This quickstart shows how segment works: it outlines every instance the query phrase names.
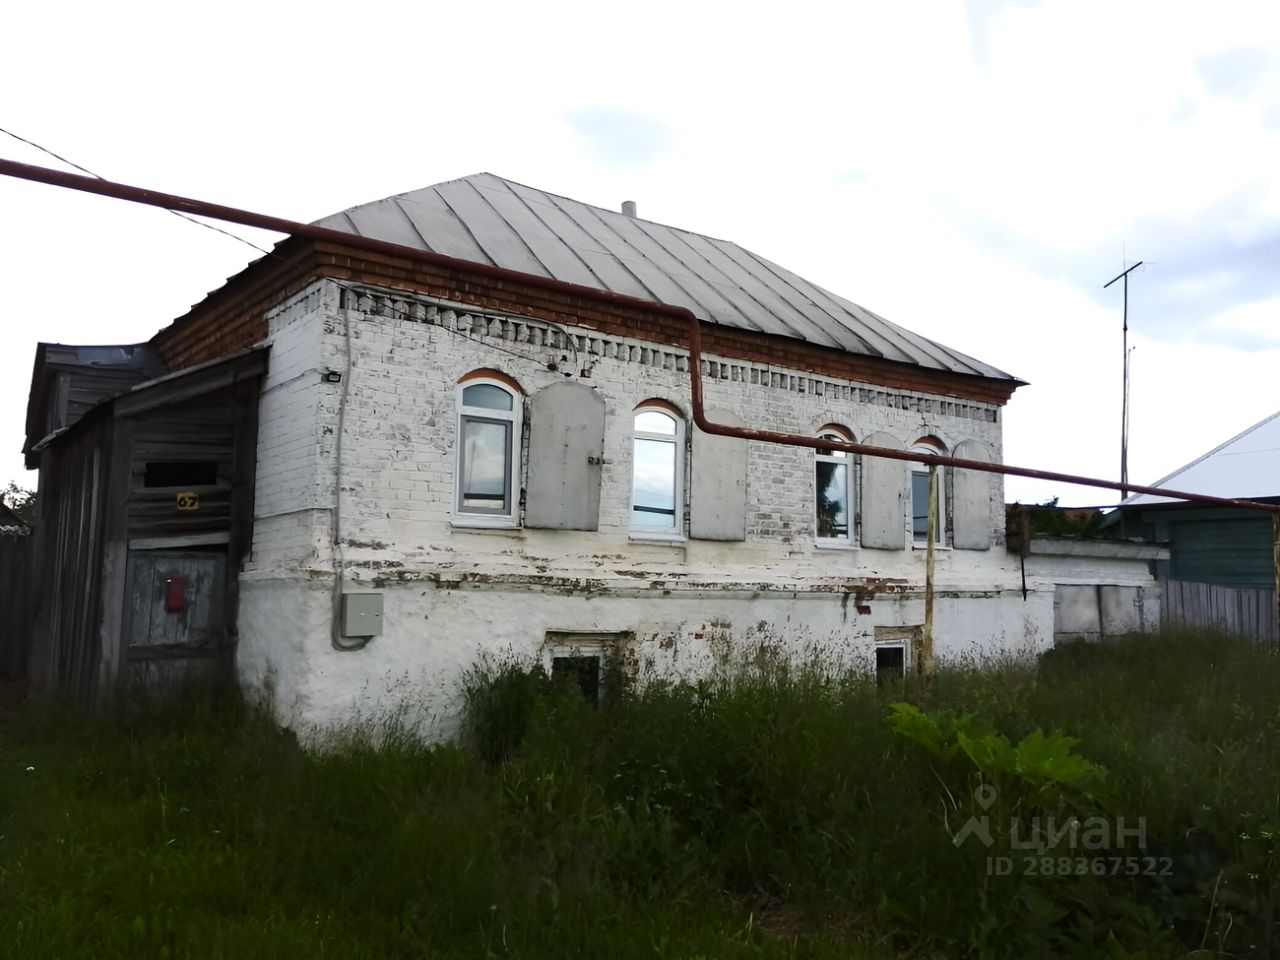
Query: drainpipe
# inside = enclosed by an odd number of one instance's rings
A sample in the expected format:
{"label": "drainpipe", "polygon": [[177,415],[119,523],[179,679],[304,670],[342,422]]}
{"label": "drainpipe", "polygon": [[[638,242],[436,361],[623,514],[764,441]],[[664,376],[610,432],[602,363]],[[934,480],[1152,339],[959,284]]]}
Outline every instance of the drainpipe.
{"label": "drainpipe", "polygon": [[1272,641],[1280,647],[1280,513],[1276,513],[1272,515],[1273,531],[1273,556],[1274,574],[1273,579],[1274,597],[1273,612],[1276,629],[1276,635]]}
{"label": "drainpipe", "polygon": [[[707,418],[703,404],[700,322],[692,312],[684,308],[661,305],[664,311],[684,318],[689,326],[689,360],[691,379],[692,416],[698,427],[706,433],[762,442],[829,450],[946,467],[1117,490],[1122,486],[1119,482],[977,460],[869,445],[716,423]],[[1249,500],[1226,498],[1129,483],[1123,487],[1131,494],[1146,494],[1181,500],[1265,511],[1280,517],[1280,505],[1261,503]]]}

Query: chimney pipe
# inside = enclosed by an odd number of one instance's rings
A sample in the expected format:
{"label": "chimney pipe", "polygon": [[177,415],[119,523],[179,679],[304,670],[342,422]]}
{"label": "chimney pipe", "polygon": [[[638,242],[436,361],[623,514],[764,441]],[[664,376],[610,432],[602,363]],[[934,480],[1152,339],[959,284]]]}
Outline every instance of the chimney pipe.
{"label": "chimney pipe", "polygon": [[625,215],[632,218],[637,217],[637,207],[635,201],[622,201],[621,212]]}

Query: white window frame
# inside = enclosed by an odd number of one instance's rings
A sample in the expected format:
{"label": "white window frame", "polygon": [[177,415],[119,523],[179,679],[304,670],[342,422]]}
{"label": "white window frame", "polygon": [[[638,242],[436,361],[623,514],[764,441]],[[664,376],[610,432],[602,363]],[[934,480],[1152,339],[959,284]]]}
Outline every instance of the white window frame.
{"label": "white window frame", "polygon": [[[631,540],[682,541],[687,540],[684,531],[685,461],[685,446],[686,426],[683,417],[666,404],[658,402],[644,402],[633,409],[631,420],[632,454],[631,475],[631,491],[628,515]],[[669,529],[635,525],[635,443],[637,439],[673,443],[675,448],[674,467],[673,526]],[[636,430],[635,421],[640,414],[647,412],[661,413],[675,422],[675,436]]]}
{"label": "white window frame", "polygon": [[[494,377],[476,376],[459,381],[455,398],[457,407],[454,466],[454,488],[451,525],[461,527],[490,528],[516,528],[519,524],[523,397],[521,393],[510,384]],[[510,441],[507,482],[510,493],[510,508],[503,512],[467,510],[462,507],[463,492],[462,473],[463,468],[465,424],[468,420],[506,423],[510,424]],[[506,411],[464,405],[463,398],[465,389],[480,385],[491,385],[500,389],[512,397],[512,410]]]}
{"label": "white window frame", "polygon": [[[815,448],[813,479],[814,483],[813,497],[814,535],[814,546],[821,549],[855,549],[859,546],[856,528],[856,503],[855,499],[856,483],[855,475],[856,469],[855,456],[850,453],[831,454]],[[817,488],[817,465],[822,462],[846,466],[846,508],[848,527],[847,534],[842,537],[824,537],[819,532],[818,498],[820,492]],[[851,434],[832,424],[817,432],[818,439],[833,439],[839,442],[853,443]]]}
{"label": "white window frame", "polygon": [[[927,479],[930,465],[909,461],[906,526],[907,539],[913,549],[926,549],[928,545],[927,535],[918,540],[915,538],[914,525],[915,505],[914,496],[914,476],[923,475]],[[945,467],[937,466],[937,519],[935,548],[946,548],[945,477]],[[912,447],[910,451],[937,456],[944,455],[944,451],[931,444],[918,443]]]}
{"label": "white window frame", "polygon": [[903,675],[905,679],[911,676],[915,669],[915,654],[923,630],[922,626],[879,626],[874,628],[872,653],[870,664],[872,678],[877,676],[876,652],[881,649],[899,648],[903,650]]}

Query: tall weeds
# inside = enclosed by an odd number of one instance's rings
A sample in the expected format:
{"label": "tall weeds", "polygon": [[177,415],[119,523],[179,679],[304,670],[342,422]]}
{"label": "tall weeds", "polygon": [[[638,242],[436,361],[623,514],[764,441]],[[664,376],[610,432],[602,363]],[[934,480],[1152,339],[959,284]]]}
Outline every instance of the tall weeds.
{"label": "tall weeds", "polygon": [[[1266,956],[1276,951],[1280,838],[1280,664],[1273,655],[1226,638],[1170,635],[1052,652],[1038,665],[1012,664],[990,671],[949,668],[926,684],[881,688],[865,678],[776,665],[698,684],[648,683],[628,692],[617,677],[599,709],[555,685],[539,670],[491,666],[469,678],[467,739],[457,746],[427,746],[391,726],[345,738],[340,749],[307,752],[260,717],[240,707],[90,725],[65,717],[26,717],[0,731],[0,935],[14,956],[673,956],[688,957],[1009,956]],[[1105,849],[1066,845],[1031,857],[1015,844],[1070,820],[1144,827],[1142,838],[1109,836]],[[1168,859],[1169,871],[1125,875],[1130,857]],[[1097,858],[1118,858],[1122,870],[1096,874]],[[984,821],[990,842],[962,829]]]}

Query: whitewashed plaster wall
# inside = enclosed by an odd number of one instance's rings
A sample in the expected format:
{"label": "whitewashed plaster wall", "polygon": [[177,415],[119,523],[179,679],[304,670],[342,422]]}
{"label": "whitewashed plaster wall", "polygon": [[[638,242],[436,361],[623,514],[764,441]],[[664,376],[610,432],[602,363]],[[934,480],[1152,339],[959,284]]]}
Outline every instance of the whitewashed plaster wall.
{"label": "whitewashed plaster wall", "polygon": [[[250,688],[271,684],[280,721],[301,728],[327,727],[372,717],[411,702],[433,735],[448,736],[456,721],[458,680],[481,657],[538,659],[549,632],[633,634],[627,655],[646,675],[693,676],[764,647],[838,666],[872,664],[876,629],[923,622],[924,549],[828,548],[815,543],[813,451],[754,442],[746,446],[746,540],[650,543],[630,539],[631,413],[643,401],[662,398],[689,414],[687,356],[679,349],[573,329],[577,354],[543,324],[505,322],[405,294],[353,293],[320,281],[271,313],[271,369],[263,387],[253,550],[241,578],[239,671]],[[516,380],[527,396],[568,376],[597,390],[606,407],[598,531],[465,529],[451,524],[457,381],[476,368],[496,368]],[[706,406],[767,429],[810,434],[830,423],[844,425],[857,440],[888,435],[904,445],[934,435],[952,451],[965,440],[1002,459],[999,407],[815,376],[792,370],[713,357],[706,364]],[[976,475],[987,494],[991,548],[937,550],[936,652],[940,658],[1028,655],[1052,644],[1054,571],[1031,574],[1024,600],[1018,560],[1004,550],[1003,486],[999,475]],[[339,651],[332,646],[334,488],[338,489],[344,589],[380,591],[385,603],[383,631],[361,651]],[[698,457],[710,444],[690,425],[687,473],[718,468]],[[345,396],[340,471],[337,438]],[[324,382],[328,370],[343,373],[343,383]]]}

